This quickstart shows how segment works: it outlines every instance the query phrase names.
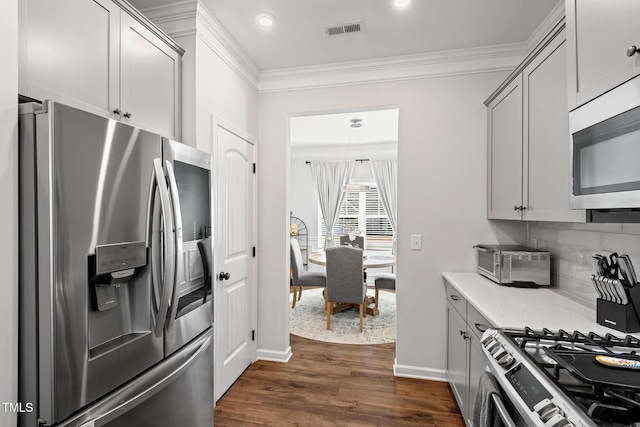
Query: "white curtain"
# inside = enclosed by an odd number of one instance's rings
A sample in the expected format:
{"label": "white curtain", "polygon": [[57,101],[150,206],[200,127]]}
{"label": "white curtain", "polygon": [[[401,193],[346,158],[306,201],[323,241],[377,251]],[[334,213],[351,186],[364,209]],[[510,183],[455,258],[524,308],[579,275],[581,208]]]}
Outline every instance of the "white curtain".
{"label": "white curtain", "polygon": [[333,246],[333,229],[338,218],[339,212],[342,205],[344,194],[342,191],[342,186],[349,183],[355,165],[355,161],[323,161],[317,162],[315,161],[311,163],[311,172],[315,183],[321,211],[324,219],[326,230],[325,243],[324,247],[328,248]]}
{"label": "white curtain", "polygon": [[370,162],[371,169],[378,189],[379,194],[394,233],[392,253],[396,254],[397,216],[397,159],[377,160],[372,159]]}

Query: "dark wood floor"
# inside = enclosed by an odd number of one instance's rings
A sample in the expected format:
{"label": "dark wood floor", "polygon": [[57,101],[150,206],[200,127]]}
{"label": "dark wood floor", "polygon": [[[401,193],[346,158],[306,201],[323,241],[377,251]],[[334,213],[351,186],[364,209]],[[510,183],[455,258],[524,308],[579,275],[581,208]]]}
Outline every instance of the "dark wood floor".
{"label": "dark wood floor", "polygon": [[289,363],[259,361],[250,366],[247,370],[217,403],[214,418],[215,427],[234,426],[463,426],[464,423],[447,383],[393,377],[393,362],[395,355],[395,344],[369,345],[343,345],[315,341],[291,335],[291,344],[293,355]]}

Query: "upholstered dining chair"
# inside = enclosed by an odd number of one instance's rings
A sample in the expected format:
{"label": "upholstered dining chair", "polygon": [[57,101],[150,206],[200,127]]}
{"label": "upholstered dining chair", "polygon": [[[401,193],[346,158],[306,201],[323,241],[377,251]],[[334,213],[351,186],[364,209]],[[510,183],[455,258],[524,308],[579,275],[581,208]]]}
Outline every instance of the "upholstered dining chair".
{"label": "upholstered dining chair", "polygon": [[331,330],[331,317],[334,311],[334,303],[355,304],[359,305],[360,324],[359,333],[363,331],[363,319],[365,312],[365,302],[367,286],[363,279],[363,249],[348,246],[340,246],[326,249],[326,260],[327,282],[325,293],[326,304],[327,308],[327,330]]}
{"label": "upholstered dining chair", "polygon": [[290,238],[290,251],[291,277],[290,284],[293,290],[293,297],[292,308],[295,308],[296,302],[301,296],[303,286],[312,287],[326,287],[326,272],[305,272],[304,270],[301,251],[298,242],[296,238]]}
{"label": "upholstered dining chair", "polygon": [[375,294],[375,308],[378,308],[379,294],[379,290],[381,289],[389,291],[395,291],[396,287],[396,275],[392,273],[377,273],[374,278]]}
{"label": "upholstered dining chair", "polygon": [[355,236],[355,239],[352,241],[348,235],[346,236],[340,236],[340,246],[349,245],[355,247],[360,248],[364,250],[364,236]]}

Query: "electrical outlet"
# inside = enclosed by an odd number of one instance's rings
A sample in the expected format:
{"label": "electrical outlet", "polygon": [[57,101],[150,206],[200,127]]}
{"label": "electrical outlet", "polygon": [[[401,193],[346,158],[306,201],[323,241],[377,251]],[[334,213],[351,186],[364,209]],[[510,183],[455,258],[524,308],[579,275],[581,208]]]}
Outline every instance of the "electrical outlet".
{"label": "electrical outlet", "polygon": [[421,250],[422,248],[422,236],[418,234],[416,235],[411,235],[411,250]]}

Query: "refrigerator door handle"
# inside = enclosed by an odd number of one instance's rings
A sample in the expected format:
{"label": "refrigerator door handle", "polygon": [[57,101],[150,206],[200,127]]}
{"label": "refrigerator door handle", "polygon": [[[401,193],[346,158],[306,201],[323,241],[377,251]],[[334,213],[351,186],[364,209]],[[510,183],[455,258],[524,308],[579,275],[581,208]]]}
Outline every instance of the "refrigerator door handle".
{"label": "refrigerator door handle", "polygon": [[168,180],[174,225],[175,229],[174,232],[175,236],[174,243],[174,263],[173,288],[173,299],[171,305],[171,309],[167,325],[167,331],[170,331],[175,323],[175,319],[177,312],[179,296],[178,286],[181,280],[181,274],[183,270],[182,262],[183,252],[182,218],[177,183],[171,162],[165,161]]}
{"label": "refrigerator door handle", "polygon": [[162,390],[179,377],[199,359],[210,346],[212,341],[212,333],[204,334],[160,364],[116,392],[99,401],[81,413],[65,422],[61,423],[56,427],[83,427],[87,426],[98,427],[103,426],[136,407]]}
{"label": "refrigerator door handle", "polygon": [[[169,206],[170,201],[167,186],[162,168],[162,164],[160,158],[155,158],[153,166],[153,177],[151,181],[151,185],[149,199],[149,211],[148,232],[153,235],[155,189],[158,190],[162,218],[164,258],[172,260],[175,258],[175,246],[172,222],[173,224],[172,212]],[[171,291],[172,289],[169,285],[170,281],[174,279],[175,273],[175,266],[173,262],[164,262],[164,277],[160,277],[159,265],[160,249],[151,237],[151,254],[152,278],[157,316],[156,324],[154,330],[155,336],[161,336],[165,325],[170,302],[172,297]],[[162,289],[159,291],[159,283],[162,283]]]}

